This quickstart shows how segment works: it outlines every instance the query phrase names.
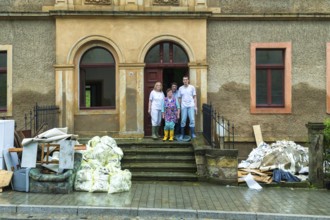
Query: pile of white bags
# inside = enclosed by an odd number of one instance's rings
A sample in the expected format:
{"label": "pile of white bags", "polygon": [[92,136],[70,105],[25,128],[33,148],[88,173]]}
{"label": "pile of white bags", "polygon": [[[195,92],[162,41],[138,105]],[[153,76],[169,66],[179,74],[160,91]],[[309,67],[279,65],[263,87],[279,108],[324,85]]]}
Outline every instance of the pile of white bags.
{"label": "pile of white bags", "polygon": [[116,141],[112,138],[108,136],[99,137],[95,136],[89,141],[87,145],[87,150],[83,154],[83,161],[79,170],[77,173],[74,186],[75,186],[75,190],[81,191],[98,192],[103,192],[114,193],[118,192],[129,191],[131,187],[131,173],[127,170],[121,170],[121,164],[120,162],[123,156],[123,151],[117,146]]}
{"label": "pile of white bags", "polygon": [[303,170],[308,172],[309,157],[308,156],[308,148],[303,147],[291,141],[287,141],[283,140],[269,145],[265,143],[261,143],[257,148],[253,149],[249,156],[247,160],[243,160],[238,166],[238,168],[245,168],[265,170],[272,170],[277,168],[291,173],[293,174],[301,172]]}

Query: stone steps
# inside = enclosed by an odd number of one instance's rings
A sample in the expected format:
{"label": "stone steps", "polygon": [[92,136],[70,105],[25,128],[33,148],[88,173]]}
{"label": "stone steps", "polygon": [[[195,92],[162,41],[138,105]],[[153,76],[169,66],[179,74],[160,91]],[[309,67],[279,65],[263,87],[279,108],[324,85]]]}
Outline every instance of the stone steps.
{"label": "stone steps", "polygon": [[154,181],[158,180],[165,181],[197,181],[198,179],[196,174],[197,170],[193,148],[190,143],[155,141],[154,142],[130,143],[117,143],[119,147],[123,150],[124,156],[121,162],[122,169],[128,169],[132,174],[132,179],[135,180]]}

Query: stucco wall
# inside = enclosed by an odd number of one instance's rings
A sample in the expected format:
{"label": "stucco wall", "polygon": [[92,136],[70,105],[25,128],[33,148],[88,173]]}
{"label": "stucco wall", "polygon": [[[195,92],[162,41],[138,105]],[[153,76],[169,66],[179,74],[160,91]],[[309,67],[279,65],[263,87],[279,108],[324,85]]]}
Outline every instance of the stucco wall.
{"label": "stucco wall", "polygon": [[36,102],[39,104],[55,104],[55,87],[54,70],[53,66],[55,62],[55,26],[53,20],[0,20],[0,25],[1,29],[0,34],[0,45],[4,45],[8,44],[13,46],[13,82],[13,116],[16,120],[18,129],[22,128],[23,125],[24,113],[28,113],[32,109]]}
{"label": "stucco wall", "polygon": [[33,11],[35,12],[40,11],[42,10],[42,6],[50,6],[55,4],[55,0],[11,0],[1,0],[0,3],[0,7],[1,11]]}
{"label": "stucco wall", "polygon": [[[330,39],[330,27],[329,22],[306,21],[302,22],[297,21],[287,22],[265,21],[210,21],[208,24],[208,40],[207,44],[209,69],[208,76],[208,101],[213,103],[218,111],[235,124],[236,140],[254,140],[252,125],[260,124],[262,131],[265,140],[269,140],[288,139],[298,141],[307,141],[307,129],[304,125],[308,122],[321,122],[327,117],[326,112],[326,44]],[[255,115],[250,115],[250,42],[292,42],[292,114],[286,115],[277,114]]]}
{"label": "stucco wall", "polygon": [[211,6],[216,6],[221,7],[221,13],[275,13],[273,12],[282,13],[297,13],[301,12],[310,13],[322,13],[330,11],[330,1],[326,0],[272,0],[274,1],[268,0],[209,0],[208,5]]}

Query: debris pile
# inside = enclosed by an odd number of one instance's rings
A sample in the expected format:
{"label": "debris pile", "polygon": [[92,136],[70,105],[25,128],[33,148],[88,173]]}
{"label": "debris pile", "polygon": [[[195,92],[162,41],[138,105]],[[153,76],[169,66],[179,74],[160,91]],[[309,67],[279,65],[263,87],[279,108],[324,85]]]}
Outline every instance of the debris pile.
{"label": "debris pile", "polygon": [[303,147],[291,141],[282,140],[270,145],[263,142],[260,143],[258,147],[252,150],[247,159],[242,161],[238,166],[238,183],[245,181],[244,177],[250,173],[253,177],[255,181],[264,183],[279,182],[283,181],[292,182],[296,182],[307,178],[300,175],[298,179],[295,175],[298,174],[308,173],[308,166],[309,162],[308,153],[308,148]]}
{"label": "debris pile", "polygon": [[117,146],[116,141],[112,138],[108,136],[99,137],[95,136],[89,141],[87,145],[87,150],[83,154],[83,161],[79,170],[76,177],[75,184],[75,190],[81,191],[98,192],[103,192],[114,193],[118,192],[129,191],[131,187],[131,173],[127,170],[121,170],[121,164],[120,162],[123,156],[123,151]]}

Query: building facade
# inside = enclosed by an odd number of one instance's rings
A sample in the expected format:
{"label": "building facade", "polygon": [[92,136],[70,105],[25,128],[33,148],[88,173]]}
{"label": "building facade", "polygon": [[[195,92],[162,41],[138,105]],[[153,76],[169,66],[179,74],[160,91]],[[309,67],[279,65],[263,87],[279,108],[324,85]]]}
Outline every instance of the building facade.
{"label": "building facade", "polygon": [[42,0],[27,4],[16,0],[0,2],[0,66],[0,116],[13,117],[22,126],[21,116],[35,103],[55,104],[60,107],[60,125],[69,127],[70,132],[83,136],[108,135],[115,137],[142,137],[150,135],[150,119],[146,111],[149,93],[156,81],[162,81],[165,90],[173,81],[182,84],[182,76],[189,74],[191,84],[196,86],[199,112],[196,117],[196,131],[202,131],[202,103],[212,103],[219,113],[235,124],[235,140],[242,142],[254,142],[252,125],[260,124],[265,141],[284,139],[302,142],[307,141],[307,131],[305,124],[310,121],[324,121],[330,111],[329,76],[329,59],[330,25],[330,3],[324,0],[311,1],[299,0],[269,2],[265,0],[238,1],[210,0]]}

